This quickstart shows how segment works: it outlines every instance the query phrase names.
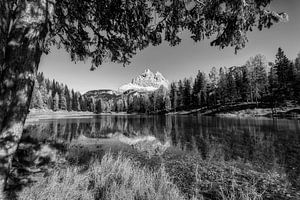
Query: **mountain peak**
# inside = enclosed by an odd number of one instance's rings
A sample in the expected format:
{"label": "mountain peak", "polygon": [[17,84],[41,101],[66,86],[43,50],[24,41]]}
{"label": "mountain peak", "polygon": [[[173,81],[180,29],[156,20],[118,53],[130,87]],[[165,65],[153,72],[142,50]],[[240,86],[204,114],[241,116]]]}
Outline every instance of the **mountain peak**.
{"label": "mountain peak", "polygon": [[147,74],[152,73],[150,69],[149,68],[145,70],[144,73]]}
{"label": "mountain peak", "polygon": [[162,74],[161,73],[157,71],[155,74],[155,76],[162,76]]}
{"label": "mountain peak", "polygon": [[132,79],[131,83],[124,85],[119,88],[119,91],[135,90],[140,91],[152,91],[156,90],[161,86],[163,86],[167,88],[169,83],[160,72],[156,72],[155,75],[150,69],[146,69],[142,74],[133,79]]}

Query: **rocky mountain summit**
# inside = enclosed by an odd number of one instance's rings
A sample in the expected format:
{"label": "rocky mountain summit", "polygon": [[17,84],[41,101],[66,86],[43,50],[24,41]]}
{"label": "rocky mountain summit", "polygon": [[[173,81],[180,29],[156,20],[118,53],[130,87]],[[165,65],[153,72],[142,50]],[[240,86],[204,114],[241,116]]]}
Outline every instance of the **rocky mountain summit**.
{"label": "rocky mountain summit", "polygon": [[153,73],[150,69],[146,69],[142,74],[133,79],[132,79],[131,83],[123,85],[119,89],[120,92],[124,92],[129,90],[142,91],[154,91],[158,89],[159,87],[163,86],[166,88],[168,88],[169,83],[167,79],[159,72]]}
{"label": "rocky mountain summit", "polygon": [[117,101],[121,99],[125,99],[142,96],[148,93],[159,92],[163,91],[168,90],[169,82],[165,78],[160,72],[153,73],[150,69],[146,69],[143,73],[135,78],[133,78],[131,82],[122,86],[117,90],[110,90],[106,89],[94,90],[89,91],[84,94],[85,97],[89,98],[93,97],[96,101],[100,99],[104,101],[112,103],[112,102]]}

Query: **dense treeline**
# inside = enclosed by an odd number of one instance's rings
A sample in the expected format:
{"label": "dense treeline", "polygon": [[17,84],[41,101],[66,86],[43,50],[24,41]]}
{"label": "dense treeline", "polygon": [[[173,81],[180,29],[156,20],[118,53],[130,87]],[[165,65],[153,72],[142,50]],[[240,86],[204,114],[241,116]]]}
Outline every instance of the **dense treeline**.
{"label": "dense treeline", "polygon": [[161,86],[159,89],[153,92],[139,92],[133,91],[125,92],[125,94],[118,95],[114,97],[108,98],[97,98],[91,97],[90,100],[91,102],[95,102],[95,110],[91,110],[96,113],[115,112],[122,112],[135,113],[133,112],[142,113],[156,113],[169,111],[171,108],[171,104],[169,96],[169,92],[167,88]]}
{"label": "dense treeline", "polygon": [[31,100],[30,108],[43,109],[50,109],[54,111],[62,110],[73,111],[86,111],[90,110],[89,102],[87,98],[79,93],[73,90],[68,88],[68,86],[53,80],[48,79],[44,77],[43,73],[38,73],[35,83],[34,89]]}
{"label": "dense treeline", "polygon": [[288,102],[296,104],[300,102],[300,53],[294,62],[288,59],[281,48],[279,48],[276,57],[275,63],[268,63],[263,55],[259,54],[254,57],[252,57],[242,66],[234,66],[229,68],[223,67],[217,69],[213,67],[207,76],[204,72],[199,71],[195,79],[190,78],[171,83],[170,90],[170,96],[172,108],[174,110],[182,110],[196,108],[239,103],[244,102],[252,102],[269,104],[272,108]]}
{"label": "dense treeline", "polygon": [[213,67],[210,71],[208,75],[203,72],[199,71],[195,78],[184,79],[171,83],[169,90],[162,86],[157,90],[153,92],[143,92],[129,91],[122,94],[117,94],[99,97],[82,95],[78,92],[69,89],[66,85],[44,78],[43,73],[39,73],[37,77],[31,103],[31,108],[41,109],[45,108],[54,110],[83,111],[89,111],[97,113],[114,112],[121,112],[156,113],[183,110],[220,105],[234,104],[244,102],[254,102],[258,104],[262,103],[267,104],[271,107],[281,106],[285,103],[300,103],[300,53],[294,61],[288,59],[281,48],[279,48],[274,63],[267,62],[265,57],[260,54],[250,58],[243,66],[223,67],[219,68]]}
{"label": "dense treeline", "polygon": [[103,95],[99,97],[83,95],[68,88],[68,86],[53,80],[52,81],[44,77],[43,73],[39,73],[37,76],[31,102],[30,108],[41,109],[49,109],[55,111],[61,110],[72,111],[88,111],[98,113],[121,112],[128,112],[149,113],[165,111],[171,109],[169,94],[168,89],[162,86],[157,90],[153,92],[136,92],[132,91],[124,94],[112,95],[107,96]]}

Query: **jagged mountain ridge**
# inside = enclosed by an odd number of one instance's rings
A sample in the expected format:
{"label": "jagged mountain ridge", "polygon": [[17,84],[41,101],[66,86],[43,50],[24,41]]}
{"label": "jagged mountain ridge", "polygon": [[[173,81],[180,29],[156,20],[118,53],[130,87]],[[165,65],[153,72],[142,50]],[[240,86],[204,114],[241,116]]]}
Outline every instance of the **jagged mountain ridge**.
{"label": "jagged mountain ridge", "polygon": [[130,90],[141,91],[154,91],[158,89],[159,87],[163,86],[166,88],[168,88],[169,83],[167,79],[159,72],[157,72],[154,74],[150,69],[146,69],[142,74],[133,79],[132,79],[131,83],[121,86],[118,91],[123,92]]}
{"label": "jagged mountain ridge", "polygon": [[139,93],[143,93],[152,92],[159,89],[161,87],[168,88],[169,84],[168,80],[159,72],[153,73],[150,69],[146,69],[143,73],[135,78],[133,78],[131,82],[122,86],[117,90],[110,90],[106,89],[94,90],[89,91],[84,94],[87,97],[93,97],[96,99],[102,98],[103,99],[112,99],[119,98],[123,95],[133,95]]}

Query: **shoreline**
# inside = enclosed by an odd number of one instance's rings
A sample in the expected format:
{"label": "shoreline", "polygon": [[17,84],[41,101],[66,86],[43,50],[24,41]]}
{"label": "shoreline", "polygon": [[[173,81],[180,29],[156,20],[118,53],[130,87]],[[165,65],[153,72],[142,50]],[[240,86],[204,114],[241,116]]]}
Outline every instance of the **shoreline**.
{"label": "shoreline", "polygon": [[218,113],[214,116],[224,117],[228,117],[249,118],[270,118],[289,119],[300,119],[300,106],[297,106],[293,107],[288,107],[276,108],[274,113],[271,108],[262,108],[246,109],[242,110],[225,112]]}
{"label": "shoreline", "polygon": [[[216,113],[210,116],[233,118],[265,118],[269,119],[273,118],[286,119],[300,119],[300,106],[294,106],[292,107],[286,107],[276,108],[276,113],[274,114],[271,108],[256,108],[252,109],[234,110],[225,112]],[[138,113],[114,112],[106,113],[95,113],[87,111],[64,111],[60,110],[60,111],[47,110],[31,109],[27,117],[26,122],[31,122],[38,121],[42,119],[46,119],[69,118],[83,117],[94,116],[126,116],[141,115]],[[194,109],[192,110],[186,110],[174,112],[166,113],[167,116],[185,115],[200,114],[201,116],[200,109]],[[205,114],[201,115],[206,116]]]}
{"label": "shoreline", "polygon": [[66,117],[71,117],[86,116],[95,115],[94,113],[85,111],[61,111],[43,110],[31,109],[28,115],[27,116],[26,122],[37,121],[41,119],[48,119]]}
{"label": "shoreline", "polygon": [[121,112],[117,113],[116,112],[106,113],[95,113],[87,111],[69,111],[63,110],[55,111],[47,109],[31,109],[27,117],[26,122],[31,122],[38,121],[41,119],[48,119],[67,118],[85,117],[92,116],[116,116],[120,116],[137,115],[134,113],[130,114],[125,112]]}
{"label": "shoreline", "polygon": [[212,114],[209,114],[201,113],[201,109],[185,110],[174,112],[167,113],[166,115],[187,115],[198,114],[204,116],[229,117],[227,118],[266,118],[271,119],[269,118],[290,119],[300,119],[300,106],[295,106],[291,107],[281,107],[275,108],[276,113],[273,113],[272,108],[255,108],[249,109],[233,110],[225,112],[221,112]]}

